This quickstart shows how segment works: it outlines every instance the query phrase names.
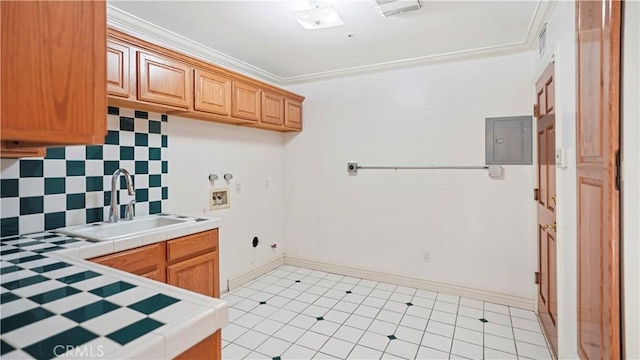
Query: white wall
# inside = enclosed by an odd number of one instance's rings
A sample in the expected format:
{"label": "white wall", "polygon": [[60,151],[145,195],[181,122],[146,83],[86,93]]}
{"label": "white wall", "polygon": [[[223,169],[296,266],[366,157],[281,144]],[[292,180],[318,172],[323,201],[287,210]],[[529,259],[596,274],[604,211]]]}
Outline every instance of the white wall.
{"label": "white wall", "polygon": [[[515,55],[434,65],[297,85],[293,90],[306,96],[304,111],[304,132],[295,136],[285,135],[285,197],[287,253],[323,261],[367,268],[534,298],[533,273],[535,269],[535,214],[532,206],[533,166],[505,166],[505,180],[491,180],[485,170],[415,170],[409,171],[363,170],[356,176],[349,176],[346,170],[347,162],[356,161],[363,165],[484,165],[485,117],[531,114],[533,97],[530,86],[533,75],[533,54],[529,52]],[[431,263],[422,262],[424,249],[431,251]]]}
{"label": "white wall", "polygon": [[634,1],[624,2],[623,57],[622,80],[623,78],[622,119],[623,195],[623,260],[624,314],[626,351],[625,357],[629,359],[640,359],[640,224],[638,220],[640,216],[640,101],[640,33],[640,2]]}
{"label": "white wall", "polygon": [[[284,203],[283,182],[283,135],[275,132],[252,129],[169,116],[169,211],[173,213],[218,217],[222,219],[220,230],[220,268],[221,290],[226,291],[228,278],[271,259],[282,252]],[[208,211],[208,190],[213,187],[230,187],[231,208],[212,211]],[[216,173],[220,179],[212,185],[207,178],[210,173]],[[258,236],[261,241],[255,250],[250,244],[254,236]],[[234,174],[229,186],[222,178],[224,173]],[[279,247],[276,251],[269,247],[273,243],[278,243]],[[236,183],[241,184],[241,193],[236,192]],[[265,189],[265,181],[269,181],[269,190]]]}
{"label": "white wall", "polygon": [[547,24],[547,49],[542,58],[536,56],[536,77],[531,81],[532,85],[539,75],[550,62],[552,55],[555,59],[556,125],[556,147],[565,147],[569,150],[567,156],[568,168],[556,170],[557,214],[557,279],[558,313],[558,357],[570,359],[577,358],[577,326],[576,309],[577,305],[576,268],[576,245],[577,231],[576,208],[576,163],[575,159],[576,139],[576,76],[575,3],[571,1],[558,1]]}

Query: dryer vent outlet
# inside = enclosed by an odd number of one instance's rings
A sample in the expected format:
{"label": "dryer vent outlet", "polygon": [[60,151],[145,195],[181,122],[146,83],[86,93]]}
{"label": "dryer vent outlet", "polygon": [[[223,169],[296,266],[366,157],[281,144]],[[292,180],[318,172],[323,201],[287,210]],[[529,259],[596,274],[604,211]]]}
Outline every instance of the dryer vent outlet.
{"label": "dryer vent outlet", "polygon": [[252,241],[252,245],[254,248],[258,246],[259,240],[257,236],[255,236]]}

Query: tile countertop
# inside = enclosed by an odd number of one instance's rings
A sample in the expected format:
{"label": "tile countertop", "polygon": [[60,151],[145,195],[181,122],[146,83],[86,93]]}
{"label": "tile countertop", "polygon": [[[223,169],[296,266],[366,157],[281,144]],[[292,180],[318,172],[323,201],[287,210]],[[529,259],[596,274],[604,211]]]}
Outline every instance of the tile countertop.
{"label": "tile countertop", "polygon": [[[84,259],[125,250],[168,239],[158,235],[146,239],[142,237],[95,243],[79,238],[48,231],[34,234],[0,238],[0,355],[2,359],[27,358],[49,359],[54,357],[115,359],[136,358],[158,359],[173,358],[215,332],[228,322],[228,306],[224,301],[89,262]],[[179,218],[188,221],[183,230],[166,234],[169,239],[217,228],[220,220],[161,214],[159,216]]]}

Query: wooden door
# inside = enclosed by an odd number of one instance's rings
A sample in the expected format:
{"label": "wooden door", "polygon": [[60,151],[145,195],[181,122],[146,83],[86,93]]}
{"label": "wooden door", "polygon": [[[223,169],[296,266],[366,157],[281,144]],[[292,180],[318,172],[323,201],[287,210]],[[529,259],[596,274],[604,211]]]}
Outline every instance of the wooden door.
{"label": "wooden door", "polygon": [[229,115],[231,110],[231,80],[220,75],[199,69],[194,69],[194,109],[197,110],[222,115]]}
{"label": "wooden door", "polygon": [[605,0],[601,1],[576,1],[577,25],[577,125],[577,284],[578,354],[583,359],[617,359],[621,358],[620,333],[619,216],[619,191],[617,187],[617,155],[619,151],[619,118],[621,2]]}
{"label": "wooden door", "polygon": [[302,129],[302,106],[301,102],[289,99],[285,99],[285,126],[289,128],[300,130]]}
{"label": "wooden door", "polygon": [[142,51],[138,51],[137,63],[138,71],[138,99],[147,101],[159,104],[183,108],[187,108],[189,104],[191,89],[191,70],[189,66],[175,60]]}
{"label": "wooden door", "polygon": [[270,92],[262,91],[262,117],[261,122],[268,124],[282,126],[284,122],[284,97]]}
{"label": "wooden door", "polygon": [[106,132],[106,12],[105,1],[0,1],[0,52],[2,56],[0,74],[0,125],[0,136],[2,140],[13,140],[3,145],[13,147],[31,147],[43,144],[82,144],[103,143]]}
{"label": "wooden door", "polygon": [[554,63],[551,63],[544,72],[536,84],[537,96],[537,132],[538,158],[537,181],[538,185],[537,196],[537,218],[538,260],[538,312],[545,331],[551,342],[552,348],[555,353],[558,345],[557,328],[557,301],[556,214],[555,137],[556,137],[554,99]]}
{"label": "wooden door", "polygon": [[234,117],[258,122],[261,117],[261,103],[260,88],[240,82],[234,81],[232,85],[232,116]]}
{"label": "wooden door", "polygon": [[130,48],[126,45],[116,42],[112,40],[108,40],[107,45],[107,88],[108,94],[128,98],[130,94]]}
{"label": "wooden door", "polygon": [[216,283],[217,281],[216,263],[217,252],[211,252],[183,261],[174,264],[167,267],[167,283],[185,289],[212,297],[217,296],[215,289],[218,287]]}

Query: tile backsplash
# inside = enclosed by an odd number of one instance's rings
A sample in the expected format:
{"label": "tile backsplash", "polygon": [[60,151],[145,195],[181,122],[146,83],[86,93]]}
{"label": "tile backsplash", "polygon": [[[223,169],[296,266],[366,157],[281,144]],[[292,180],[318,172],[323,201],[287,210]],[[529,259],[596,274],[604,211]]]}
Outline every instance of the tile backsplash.
{"label": "tile backsplash", "polygon": [[167,207],[168,191],[168,116],[123,108],[108,107],[108,131],[104,145],[48,148],[45,158],[2,159],[0,178],[0,236],[9,236],[107,220],[111,198],[111,175],[119,168],[127,169],[131,173],[136,196],[128,195],[123,175],[118,179],[120,216],[124,217],[124,207],[130,201],[135,199],[135,215],[140,215],[160,213]]}

